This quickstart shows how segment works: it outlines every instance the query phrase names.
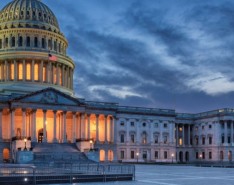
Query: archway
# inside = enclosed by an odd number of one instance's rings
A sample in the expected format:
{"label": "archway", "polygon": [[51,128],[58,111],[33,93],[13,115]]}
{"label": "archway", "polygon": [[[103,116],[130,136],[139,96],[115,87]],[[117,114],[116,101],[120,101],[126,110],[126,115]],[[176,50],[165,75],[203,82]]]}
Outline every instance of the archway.
{"label": "archway", "polygon": [[108,150],[108,161],[113,161],[113,157],[114,155],[112,150]]}
{"label": "archway", "polygon": [[100,150],[100,162],[104,162],[105,160],[105,151],[104,150]]}
{"label": "archway", "polygon": [[5,162],[9,162],[10,158],[10,152],[8,148],[4,148],[3,151],[3,161]]}
{"label": "archway", "polygon": [[186,151],[185,156],[185,161],[188,162],[189,162],[189,153],[190,152]]}
{"label": "archway", "polygon": [[179,162],[183,162],[183,152],[181,150],[179,153]]}

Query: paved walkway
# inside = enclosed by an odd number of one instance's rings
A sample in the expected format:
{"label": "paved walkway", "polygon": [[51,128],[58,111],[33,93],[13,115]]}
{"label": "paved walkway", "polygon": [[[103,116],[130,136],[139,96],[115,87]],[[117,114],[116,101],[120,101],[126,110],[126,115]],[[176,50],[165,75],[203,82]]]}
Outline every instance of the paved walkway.
{"label": "paved walkway", "polygon": [[226,168],[207,168],[201,167],[179,166],[168,166],[148,165],[136,165],[136,181],[130,182],[119,182],[97,183],[87,183],[94,185],[234,185],[234,169]]}

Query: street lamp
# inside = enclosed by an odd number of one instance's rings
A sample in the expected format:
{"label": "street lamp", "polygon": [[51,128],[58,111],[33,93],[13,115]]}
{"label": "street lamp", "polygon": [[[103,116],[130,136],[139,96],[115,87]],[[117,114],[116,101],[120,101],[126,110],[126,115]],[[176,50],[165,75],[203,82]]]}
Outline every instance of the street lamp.
{"label": "street lamp", "polygon": [[202,154],[199,155],[200,161],[201,163],[202,158]]}
{"label": "street lamp", "polygon": [[138,154],[138,152],[136,153],[137,159],[137,164],[138,162],[139,152]]}
{"label": "street lamp", "polygon": [[90,149],[93,149],[93,142],[94,141],[90,140]]}
{"label": "street lamp", "polygon": [[27,140],[25,137],[24,142],[25,142],[25,146],[24,150],[26,151],[27,150],[26,146]]}
{"label": "street lamp", "polygon": [[174,153],[171,154],[172,160],[172,165],[173,163]]}

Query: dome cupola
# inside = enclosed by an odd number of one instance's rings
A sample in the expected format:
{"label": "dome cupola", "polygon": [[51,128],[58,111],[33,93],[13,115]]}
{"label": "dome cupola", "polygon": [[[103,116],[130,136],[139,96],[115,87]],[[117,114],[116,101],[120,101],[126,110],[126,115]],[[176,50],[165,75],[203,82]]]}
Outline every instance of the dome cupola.
{"label": "dome cupola", "polygon": [[24,94],[45,88],[52,87],[70,95],[73,95],[73,73],[75,66],[71,58],[67,56],[66,51],[68,46],[68,42],[64,36],[60,31],[57,19],[53,12],[40,0],[13,0],[4,7],[0,12],[0,94],[10,95],[14,93]]}

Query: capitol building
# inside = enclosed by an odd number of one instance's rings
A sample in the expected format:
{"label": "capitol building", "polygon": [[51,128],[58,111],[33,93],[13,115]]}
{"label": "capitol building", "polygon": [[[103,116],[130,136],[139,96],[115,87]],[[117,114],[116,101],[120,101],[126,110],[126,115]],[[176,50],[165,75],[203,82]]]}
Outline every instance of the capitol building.
{"label": "capitol building", "polygon": [[[74,147],[88,157],[103,162],[195,162],[228,162],[233,160],[234,146],[233,130],[234,118],[234,109],[223,109],[194,114],[179,113],[171,109],[150,108],[121,106],[117,103],[99,102],[88,101],[74,96],[73,79],[75,64],[66,52],[68,46],[68,42],[60,29],[56,16],[41,0],[13,0],[0,11],[0,162],[12,162],[16,163],[29,162],[35,159],[35,154],[40,151],[40,146],[54,148],[54,153],[60,145],[60,152],[64,148]],[[41,149],[41,153],[46,152]]]}

